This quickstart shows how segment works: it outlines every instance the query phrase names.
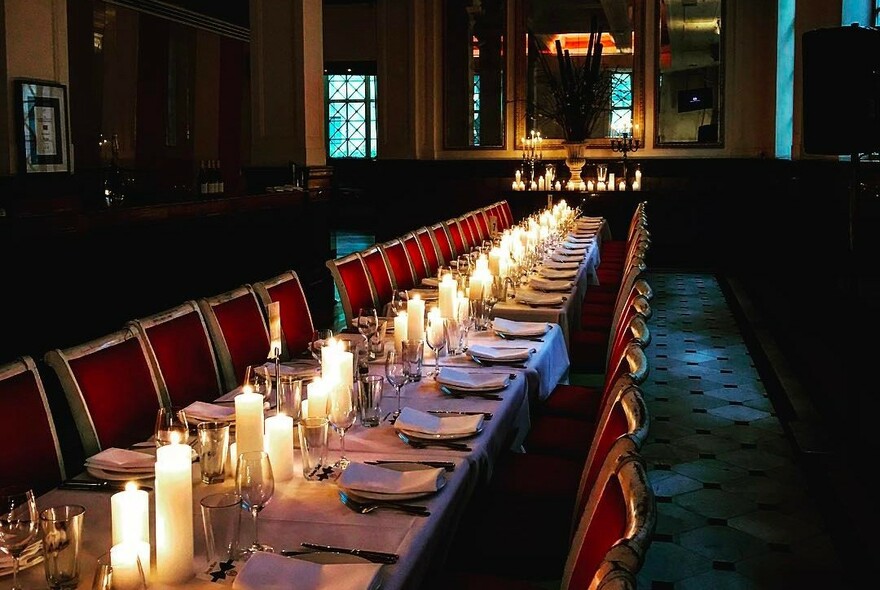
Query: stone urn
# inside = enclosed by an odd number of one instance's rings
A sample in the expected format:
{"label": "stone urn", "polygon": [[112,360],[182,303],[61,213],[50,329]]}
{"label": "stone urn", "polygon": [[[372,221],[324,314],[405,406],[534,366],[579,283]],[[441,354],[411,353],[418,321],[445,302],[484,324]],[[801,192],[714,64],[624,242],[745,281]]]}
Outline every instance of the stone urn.
{"label": "stone urn", "polygon": [[571,174],[570,181],[575,184],[578,184],[582,181],[581,172],[586,162],[585,155],[586,142],[582,141],[563,141],[563,146],[566,152],[565,164]]}

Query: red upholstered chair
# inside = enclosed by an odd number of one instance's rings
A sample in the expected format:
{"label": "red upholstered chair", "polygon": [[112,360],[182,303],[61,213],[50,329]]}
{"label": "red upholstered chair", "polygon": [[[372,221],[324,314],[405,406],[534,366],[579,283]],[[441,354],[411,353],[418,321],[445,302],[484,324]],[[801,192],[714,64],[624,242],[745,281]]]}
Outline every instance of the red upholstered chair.
{"label": "red upholstered chair", "polygon": [[230,391],[242,384],[247,366],[265,363],[270,353],[269,331],[262,305],[253,289],[250,285],[245,285],[223,293],[199,299],[198,303],[205,318],[217,356],[225,389]]}
{"label": "red upholstered chair", "polygon": [[108,447],[127,447],[137,442],[146,440],[152,435],[157,411],[161,405],[168,405],[169,400],[162,395],[156,374],[149,359],[146,345],[140,333],[132,327],[126,328],[73,347],[46,352],[45,361],[56,373],[70,407],[87,458]]}
{"label": "red upholstered chair", "polygon": [[[396,284],[390,268],[380,245],[373,245],[359,252],[365,266],[373,288],[374,297],[376,301],[376,308],[381,309],[392,300],[394,293],[398,288]],[[359,308],[354,307],[353,312],[355,318]]]}
{"label": "red upholstered chair", "polygon": [[505,199],[500,202],[501,209],[506,219],[507,227],[510,227],[514,225],[515,221],[509,202]]}
{"label": "red upholstered chair", "polygon": [[428,270],[428,276],[435,276],[439,267],[447,264],[449,259],[446,259],[440,250],[440,245],[439,245],[432,229],[427,227],[422,227],[415,230],[413,233],[418,240],[425,258],[426,266]]}
{"label": "red upholstered chair", "polygon": [[31,487],[37,494],[41,494],[54,487],[67,477],[55,425],[42,380],[33,358],[29,356],[23,356],[17,360],[0,366],[0,445],[4,449],[0,456],[0,477],[10,483]]}
{"label": "red upholstered chair", "polygon": [[469,238],[469,244],[472,249],[481,246],[483,241],[485,238],[476,220],[476,212],[471,212],[459,218],[459,223],[465,231],[465,235]]}
{"label": "red upholstered chair", "polygon": [[309,306],[300,280],[296,271],[290,270],[275,276],[252,284],[253,288],[263,305],[264,312],[268,318],[268,308],[271,303],[278,302],[280,314],[282,337],[282,360],[294,358],[303,353],[307,352],[314,329],[314,325]]}
{"label": "red upholstered chair", "polygon": [[486,208],[482,208],[472,213],[477,224],[482,240],[488,240],[493,237],[489,223]]}
{"label": "red upholstered chair", "polygon": [[225,393],[214,349],[204,316],[196,301],[190,300],[171,309],[130,321],[129,325],[141,333],[162,394],[174,405],[185,407],[194,401],[211,401]]}
{"label": "red upholstered chair", "polygon": [[452,218],[442,222],[446,228],[455,250],[458,254],[460,256],[469,252],[470,250],[469,244],[461,226],[456,218]]}
{"label": "red upholstered chair", "polygon": [[415,287],[420,279],[417,279],[415,271],[407,250],[400,238],[394,238],[379,245],[380,250],[384,256],[387,268],[391,270],[392,281],[396,290],[406,290]]}
{"label": "red upholstered chair", "polygon": [[362,307],[377,307],[378,303],[368,271],[359,253],[355,252],[342,257],[326,261],[325,264],[330,271],[341,299],[346,325],[350,327],[354,326],[358,311]]}
{"label": "red upholstered chair", "polygon": [[453,239],[450,234],[449,230],[444,222],[438,222],[431,225],[430,229],[433,234],[441,255],[447,266],[451,261],[456,259],[458,255],[466,253],[458,250]]}
{"label": "red upholstered chair", "polygon": [[[415,232],[409,232],[399,237],[407,253],[414,272],[415,281],[417,285],[421,283],[422,279],[435,276],[437,269],[436,263],[432,270],[427,262],[426,257],[418,237]],[[434,252],[434,259],[436,262],[436,252]]]}

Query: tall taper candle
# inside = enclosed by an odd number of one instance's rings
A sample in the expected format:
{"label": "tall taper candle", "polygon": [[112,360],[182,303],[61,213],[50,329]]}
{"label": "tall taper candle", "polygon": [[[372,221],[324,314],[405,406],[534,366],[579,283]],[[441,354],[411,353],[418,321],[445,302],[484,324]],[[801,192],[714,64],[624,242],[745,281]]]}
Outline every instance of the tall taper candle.
{"label": "tall taper candle", "polygon": [[156,550],[156,565],[158,582],[165,584],[179,584],[187,581],[194,576],[193,559],[194,550],[193,539],[192,471],[192,450],[189,445],[175,442],[156,449],[155,478]]}
{"label": "tall taper candle", "polygon": [[415,295],[407,301],[407,312],[408,316],[407,327],[407,340],[424,340],[425,302],[417,295]]}
{"label": "tall taper candle", "polygon": [[236,438],[238,453],[257,451],[262,451],[264,447],[264,431],[263,396],[250,390],[249,386],[245,386],[245,390],[234,398],[236,422]]}
{"label": "tall taper candle", "polygon": [[293,418],[284,414],[279,414],[265,419],[265,448],[269,456],[272,469],[276,482],[284,482],[293,478],[294,470],[293,435]]}
{"label": "tall taper candle", "polygon": [[399,352],[401,351],[401,342],[407,340],[408,316],[407,312],[405,311],[399,313],[394,319],[394,342],[395,350]]}

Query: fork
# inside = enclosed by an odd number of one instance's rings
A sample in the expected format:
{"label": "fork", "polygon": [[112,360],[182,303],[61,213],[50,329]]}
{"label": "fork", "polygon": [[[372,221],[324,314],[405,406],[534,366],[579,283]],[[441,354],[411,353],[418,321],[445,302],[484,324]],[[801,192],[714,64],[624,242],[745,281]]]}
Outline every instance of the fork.
{"label": "fork", "polygon": [[438,446],[459,451],[470,452],[472,449],[466,444],[457,442],[436,440],[437,441],[416,441],[402,432],[398,432],[399,438],[406,444],[417,449],[423,449],[432,446]]}
{"label": "fork", "polygon": [[347,507],[353,511],[362,514],[367,514],[379,508],[386,508],[396,510],[417,516],[430,516],[430,513],[425,506],[399,503],[395,502],[373,502],[367,503],[356,501],[346,493],[340,490],[339,494],[341,502]]}

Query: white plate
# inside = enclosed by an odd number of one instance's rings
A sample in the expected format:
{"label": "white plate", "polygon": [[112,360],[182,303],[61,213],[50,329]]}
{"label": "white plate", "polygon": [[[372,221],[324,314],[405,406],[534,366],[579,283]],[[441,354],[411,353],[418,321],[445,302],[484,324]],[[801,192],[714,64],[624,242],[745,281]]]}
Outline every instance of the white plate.
{"label": "white plate", "polygon": [[427,289],[415,288],[407,290],[408,297],[412,297],[413,295],[418,294],[420,298],[426,301],[437,300],[439,297],[439,289]]}
{"label": "white plate", "polygon": [[315,551],[311,553],[305,553],[293,556],[293,558],[314,563],[323,564],[365,564],[373,563],[368,560],[359,556],[340,553],[335,553],[327,551]]}
{"label": "white plate", "polygon": [[[21,556],[19,570],[21,571],[33,566],[43,561],[43,556],[41,548],[41,541],[36,541],[27,547]],[[11,557],[5,555],[0,566],[0,577],[11,575],[13,570]]]}
{"label": "white plate", "polygon": [[437,378],[437,383],[442,387],[444,387],[452,391],[466,393],[470,392],[477,393],[490,393],[503,391],[509,384],[509,378],[505,380],[505,384],[501,386],[491,385],[480,387],[465,387],[445,382]]}
{"label": "white plate", "polygon": [[[425,497],[435,494],[445,487],[447,480],[444,472],[438,482],[438,487],[437,491],[425,492],[399,493],[386,493],[369,491],[355,490],[338,486],[342,489],[356,500],[395,501],[400,501]],[[384,468],[400,471],[416,471],[421,470],[436,469],[436,468],[417,463],[396,463],[380,465]]]}
{"label": "white plate", "polygon": [[119,481],[134,480],[151,479],[155,477],[155,471],[146,472],[142,471],[109,471],[93,466],[86,466],[86,471],[95,478],[112,481]]}
{"label": "white plate", "polygon": [[468,433],[432,434],[400,428],[396,429],[401,432],[414,439],[427,441],[438,440],[457,440],[470,438],[482,432],[482,426],[475,431]]}

